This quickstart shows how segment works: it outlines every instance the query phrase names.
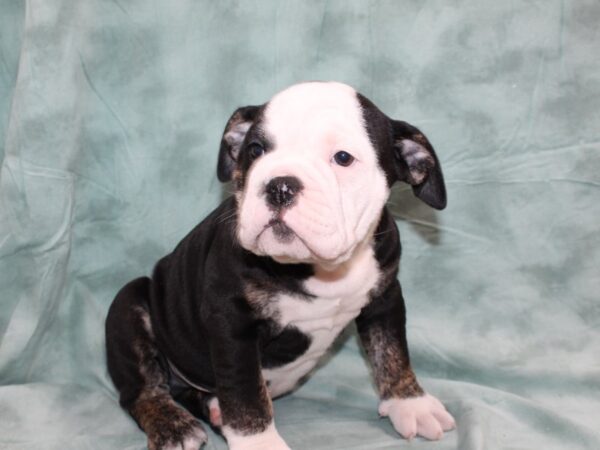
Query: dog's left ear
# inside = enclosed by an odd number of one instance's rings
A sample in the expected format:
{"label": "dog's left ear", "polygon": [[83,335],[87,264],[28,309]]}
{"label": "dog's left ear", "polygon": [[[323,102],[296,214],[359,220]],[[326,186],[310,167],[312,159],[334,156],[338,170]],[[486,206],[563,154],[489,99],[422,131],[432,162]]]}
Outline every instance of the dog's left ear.
{"label": "dog's left ear", "polygon": [[441,166],[433,148],[424,134],[414,126],[402,121],[391,120],[394,140],[393,145],[396,172],[398,179],[411,185],[415,195],[429,205],[437,209],[444,209],[447,203],[445,186]]}
{"label": "dog's left ear", "polygon": [[245,106],[237,109],[232,115],[228,121],[222,136],[218,161],[217,174],[219,181],[226,182],[231,180],[238,156],[247,132],[253,124],[261,107],[259,106]]}

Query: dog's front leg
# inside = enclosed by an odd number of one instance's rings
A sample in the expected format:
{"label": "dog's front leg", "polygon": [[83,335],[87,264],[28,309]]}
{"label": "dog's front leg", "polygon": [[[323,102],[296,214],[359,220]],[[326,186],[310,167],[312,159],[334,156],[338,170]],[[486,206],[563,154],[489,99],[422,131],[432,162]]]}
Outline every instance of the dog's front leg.
{"label": "dog's front leg", "polygon": [[424,392],[410,366],[405,327],[405,307],[399,282],[395,280],[382,292],[375,296],[356,319],[357,326],[361,340],[372,366],[376,384],[381,400],[378,412],[383,416],[389,416],[396,430],[406,439],[411,439],[417,435],[433,440],[441,439],[443,432],[455,428],[455,421],[438,399]]}
{"label": "dog's front leg", "polygon": [[251,322],[234,317],[217,315],[210,318],[211,338],[211,356],[216,382],[216,391],[221,413],[223,435],[226,439],[231,450],[289,450],[289,448],[276,430],[273,417],[272,402],[262,375],[256,333]]}

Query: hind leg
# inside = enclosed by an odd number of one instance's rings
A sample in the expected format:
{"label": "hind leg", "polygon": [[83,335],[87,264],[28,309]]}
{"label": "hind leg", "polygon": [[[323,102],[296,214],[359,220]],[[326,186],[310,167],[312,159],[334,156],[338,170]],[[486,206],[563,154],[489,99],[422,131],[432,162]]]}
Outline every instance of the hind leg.
{"label": "hind leg", "polygon": [[110,308],[106,321],[107,360],[109,373],[119,392],[121,406],[128,411],[148,436],[148,449],[153,450],[196,450],[208,440],[205,432],[197,419],[177,404],[171,395],[168,383],[168,371],[161,362],[161,358],[155,342],[149,317],[147,302],[149,296],[151,279],[147,278],[139,278],[126,285],[117,295]]}

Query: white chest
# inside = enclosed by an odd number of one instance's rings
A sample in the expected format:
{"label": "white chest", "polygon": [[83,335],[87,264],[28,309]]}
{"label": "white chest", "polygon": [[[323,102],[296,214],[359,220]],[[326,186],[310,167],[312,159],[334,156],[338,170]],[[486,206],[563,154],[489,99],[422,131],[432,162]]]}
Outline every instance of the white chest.
{"label": "white chest", "polygon": [[316,298],[308,299],[284,294],[277,298],[276,305],[278,316],[277,320],[281,327],[294,326],[311,338],[310,346],[303,355],[290,363],[274,369],[263,369],[263,377],[268,381],[271,396],[276,397],[292,390],[300,379],[314,367],[346,325],[358,315],[369,299],[369,292],[376,284],[379,278],[380,272],[371,248],[365,248],[351,259],[344,267],[334,273],[318,273],[306,281],[304,288]]}

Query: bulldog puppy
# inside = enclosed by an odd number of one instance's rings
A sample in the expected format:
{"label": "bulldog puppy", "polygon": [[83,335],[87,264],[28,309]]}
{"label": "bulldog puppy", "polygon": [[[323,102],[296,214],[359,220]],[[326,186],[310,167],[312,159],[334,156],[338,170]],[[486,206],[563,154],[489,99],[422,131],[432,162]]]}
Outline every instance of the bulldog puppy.
{"label": "bulldog puppy", "polygon": [[436,440],[456,424],[439,400],[423,391],[410,366],[405,327],[405,306],[397,275],[401,249],[397,227],[385,204],[396,180],[410,184],[415,195],[434,208],[441,209],[446,205],[445,187],[439,161],[427,138],[415,126],[388,118],[373,103],[347,85],[331,82],[310,82],[291,86],[263,105],[238,108],[228,120],[221,143],[217,173],[221,182],[232,181],[236,192],[187,235],[172,252],[157,263],[152,276],[135,279],[122,288],[111,305],[106,322],[108,370],[120,394],[120,403],[147,434],[149,449],[196,449],[208,439],[197,417],[220,429],[231,449],[289,449],[275,427],[271,400],[293,390],[308,375],[346,325],[354,319],[371,366],[380,399],[379,414],[389,417],[398,433],[409,440],[417,435]]}

